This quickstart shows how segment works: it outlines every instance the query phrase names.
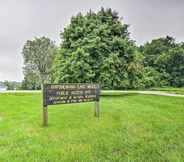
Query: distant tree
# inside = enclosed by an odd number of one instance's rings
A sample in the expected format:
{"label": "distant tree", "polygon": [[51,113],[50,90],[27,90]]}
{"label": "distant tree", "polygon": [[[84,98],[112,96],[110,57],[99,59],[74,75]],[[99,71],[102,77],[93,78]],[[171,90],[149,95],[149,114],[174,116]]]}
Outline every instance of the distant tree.
{"label": "distant tree", "polygon": [[7,88],[7,90],[14,90],[15,87],[14,86],[12,82],[6,80],[5,82],[4,80],[4,84]]}
{"label": "distant tree", "polygon": [[137,50],[134,42],[129,38],[128,25],[123,23],[119,17],[117,12],[107,9],[102,8],[99,12],[95,13],[90,10],[86,15],[79,14],[71,19],[71,23],[63,30],[65,31],[61,33],[61,37],[63,41],[54,62],[54,68],[53,79],[55,83],[61,82],[65,82],[69,83],[76,82],[96,82],[101,84],[103,88],[114,89],[118,89],[134,87],[134,82],[130,79],[139,78],[133,69],[133,65],[140,63],[135,61]]}
{"label": "distant tree", "polygon": [[3,82],[3,86],[4,84],[7,88],[7,90],[20,90],[21,88],[21,83],[20,82],[12,81],[7,81],[7,80]]}
{"label": "distant tree", "polygon": [[[29,80],[30,78],[30,76],[26,76],[27,78],[26,77],[24,81],[25,83],[27,79],[28,81],[33,83],[34,82],[43,84],[50,81],[50,76],[52,69],[53,58],[54,58],[56,48],[54,42],[52,42],[49,38],[43,37],[39,38],[35,38],[34,40],[28,40],[25,44],[22,52],[24,60],[24,64],[25,74],[26,72],[27,74],[26,69],[29,69],[29,74],[31,74],[31,76],[34,76],[32,79],[33,79],[33,81]],[[38,79],[39,78],[39,80],[34,80],[37,79]],[[36,77],[35,77],[36,76],[38,76],[40,77]]]}
{"label": "distant tree", "polygon": [[142,51],[145,57],[144,62],[145,66],[149,66],[154,67],[159,70],[163,67],[159,67],[163,65],[161,65],[157,63],[158,59],[162,54],[166,54],[168,53],[170,49],[174,48],[176,46],[175,39],[169,36],[167,36],[165,37],[152,40],[149,44],[149,42],[144,45],[144,47],[141,47],[141,51]]}
{"label": "distant tree", "polygon": [[24,67],[24,80],[22,82],[21,88],[25,90],[36,90],[41,89],[41,84],[40,79],[38,74],[31,70],[33,69],[29,68],[29,66],[25,66],[27,67]]}
{"label": "distant tree", "polygon": [[177,47],[170,50],[167,56],[165,56],[165,58],[163,62],[163,64],[164,64],[166,68],[166,72],[170,74],[170,82],[171,86],[183,87],[184,85],[184,47],[180,46]]}
{"label": "distant tree", "polygon": [[[176,42],[175,44],[175,39],[169,36],[165,36],[167,37],[155,39],[150,42],[146,43],[145,45],[140,47],[140,51],[143,53],[144,57],[144,66],[146,67],[148,74],[147,76],[150,76],[150,74],[156,75],[158,76],[153,76],[151,80],[155,77],[156,81],[151,82],[153,83],[154,82],[154,86],[169,86],[170,84],[170,75],[168,72],[166,65],[165,58],[169,55],[169,51],[177,46]],[[148,69],[152,70],[149,73]]]}

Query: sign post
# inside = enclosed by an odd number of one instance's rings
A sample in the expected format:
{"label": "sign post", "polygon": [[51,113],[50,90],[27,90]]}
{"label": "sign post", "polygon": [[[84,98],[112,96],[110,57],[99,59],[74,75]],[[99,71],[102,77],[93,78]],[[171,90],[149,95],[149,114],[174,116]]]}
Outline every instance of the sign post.
{"label": "sign post", "polygon": [[47,107],[43,107],[43,126],[47,126],[48,124],[48,108]]}
{"label": "sign post", "polygon": [[100,86],[97,84],[85,84],[79,83],[75,84],[74,83],[70,84],[45,84],[43,87],[43,125],[46,126],[48,125],[48,105],[64,104],[75,103],[87,102],[91,102],[95,101],[95,116],[98,117],[99,117],[99,104],[100,90]]}
{"label": "sign post", "polygon": [[100,95],[99,97],[100,93],[100,88],[97,89],[97,90],[95,104],[95,116],[98,117],[99,117],[99,112],[100,114],[99,109],[99,99]]}
{"label": "sign post", "polygon": [[43,126],[47,126],[48,124],[48,107],[45,99],[47,95],[46,94],[47,90],[46,92],[46,88],[47,87],[43,86]]}
{"label": "sign post", "polygon": [[95,101],[95,116],[98,117],[99,117],[99,101]]}

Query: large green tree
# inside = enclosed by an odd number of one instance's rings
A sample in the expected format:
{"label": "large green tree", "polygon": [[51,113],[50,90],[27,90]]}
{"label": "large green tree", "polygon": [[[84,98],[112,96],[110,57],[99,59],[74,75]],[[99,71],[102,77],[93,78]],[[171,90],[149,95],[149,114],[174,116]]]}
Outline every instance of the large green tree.
{"label": "large green tree", "polygon": [[[146,79],[151,81],[148,85],[157,86],[169,86],[170,84],[170,75],[167,70],[165,57],[168,55],[169,55],[169,51],[177,46],[176,42],[175,44],[175,39],[169,36],[165,36],[167,37],[164,37],[152,40],[151,42],[147,42],[143,47],[142,45],[140,49],[144,56],[144,64],[146,71],[145,75],[151,77]],[[147,85],[145,86],[147,87]],[[154,76],[151,76],[152,75]]]}
{"label": "large green tree", "polygon": [[[149,69],[146,74],[151,80],[147,79],[150,81],[149,84],[153,86],[174,86],[179,87],[184,86],[184,44],[182,43],[176,43],[174,38],[167,36],[163,38],[161,38],[155,39],[141,47],[140,49],[144,56],[144,64],[146,68],[144,69]],[[148,84],[148,82],[144,83]]]}
{"label": "large green tree", "polygon": [[174,38],[170,37],[171,36],[168,36],[164,37],[152,40],[151,42],[148,42],[143,46],[142,51],[145,57],[144,62],[145,66],[150,66],[155,68],[159,70],[162,68],[159,62],[158,61],[159,57],[164,54],[166,54],[168,53],[170,49],[174,48],[176,45]]}
{"label": "large green tree", "polygon": [[[54,42],[50,40],[51,39],[44,37],[40,37],[42,38],[36,38],[33,40],[28,40],[25,44],[22,52],[24,60],[24,71],[25,77],[23,83],[23,87],[27,85],[33,86],[32,90],[33,89],[37,89],[36,88],[41,82],[42,86],[44,83],[48,83],[50,81],[52,69],[52,65],[56,49]],[[34,84],[35,82],[35,85],[31,85],[29,84]]]}
{"label": "large green tree", "polygon": [[136,60],[138,53],[135,46],[134,42],[130,40],[129,35],[128,29],[128,25],[123,23],[119,17],[117,12],[107,9],[106,10],[102,8],[99,12],[95,13],[90,10],[85,16],[80,13],[76,16],[72,18],[70,23],[64,30],[61,34],[62,42],[57,55],[55,59],[53,68],[54,68],[53,78],[54,82],[96,82],[101,84],[103,88],[111,88],[116,89],[138,87],[137,82],[138,81],[134,82],[134,80],[139,80],[140,74],[140,68],[143,66],[139,66],[139,60]]}
{"label": "large green tree", "polygon": [[166,68],[166,72],[170,75],[170,79],[169,79],[171,87],[172,86],[183,87],[184,85],[184,47],[183,47],[179,45],[177,45],[179,46],[172,49],[167,53],[169,54],[164,57],[163,65],[164,64]]}

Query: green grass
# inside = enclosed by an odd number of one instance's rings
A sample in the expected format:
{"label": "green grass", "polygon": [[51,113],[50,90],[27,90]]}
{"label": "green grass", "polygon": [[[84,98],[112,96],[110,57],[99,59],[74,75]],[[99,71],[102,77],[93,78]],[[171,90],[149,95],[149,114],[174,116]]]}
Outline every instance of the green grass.
{"label": "green grass", "polygon": [[184,98],[144,95],[137,95],[133,94],[117,96],[102,96],[100,102],[101,115],[100,119],[94,118],[94,103],[71,104],[65,105],[49,106],[49,126],[45,128],[41,126],[42,120],[41,95],[37,93],[23,94],[18,93],[16,94],[0,94],[0,162],[88,162],[174,162],[184,162]]}
{"label": "green grass", "polygon": [[176,94],[183,94],[184,96],[184,87],[179,88],[169,87],[164,87],[162,88],[151,88],[151,90],[159,91],[163,91]]}

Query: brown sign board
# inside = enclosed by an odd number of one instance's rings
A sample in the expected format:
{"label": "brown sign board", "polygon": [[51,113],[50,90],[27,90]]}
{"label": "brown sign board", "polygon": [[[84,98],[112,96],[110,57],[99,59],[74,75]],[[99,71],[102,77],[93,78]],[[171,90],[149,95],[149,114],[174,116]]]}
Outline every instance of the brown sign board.
{"label": "brown sign board", "polygon": [[100,90],[100,86],[97,84],[85,84],[81,83],[75,84],[71,83],[73,84],[45,84],[43,87],[43,125],[46,126],[48,125],[48,110],[47,106],[49,105],[62,104],[74,103],[89,102],[95,101],[95,116],[98,117],[99,117],[99,102]]}
{"label": "brown sign board", "polygon": [[62,104],[75,103],[86,102],[99,101],[100,90],[100,86],[97,84],[87,84],[79,83],[75,84],[74,83],[70,84],[45,84],[43,88],[43,106],[45,107],[49,105]]}

